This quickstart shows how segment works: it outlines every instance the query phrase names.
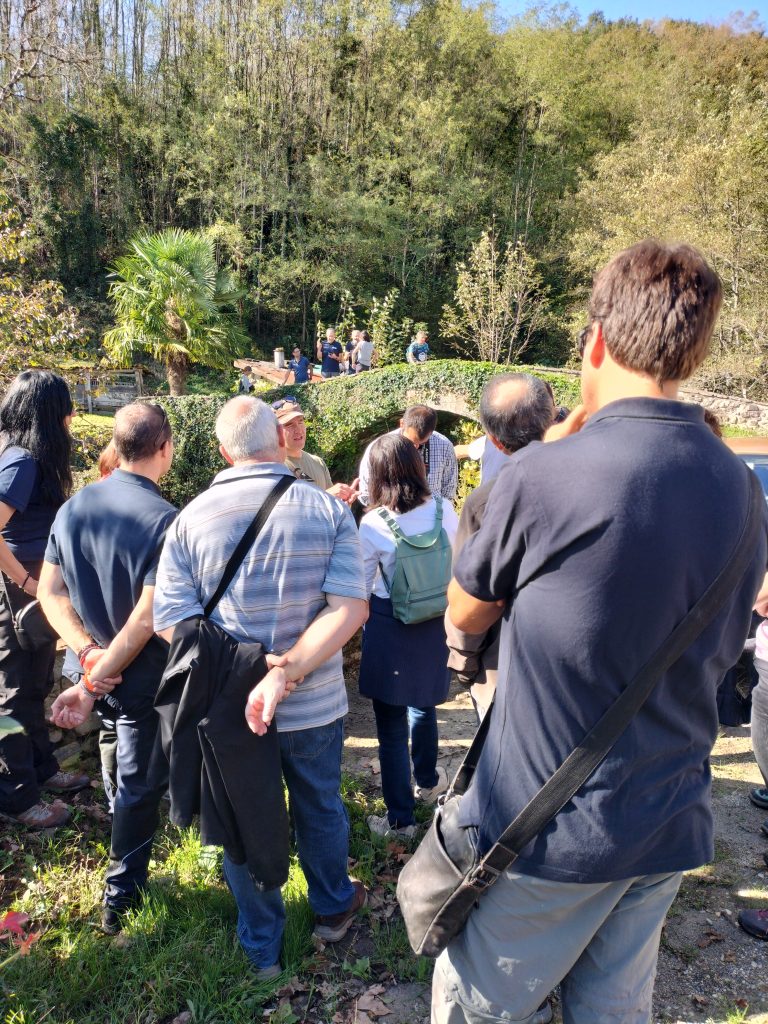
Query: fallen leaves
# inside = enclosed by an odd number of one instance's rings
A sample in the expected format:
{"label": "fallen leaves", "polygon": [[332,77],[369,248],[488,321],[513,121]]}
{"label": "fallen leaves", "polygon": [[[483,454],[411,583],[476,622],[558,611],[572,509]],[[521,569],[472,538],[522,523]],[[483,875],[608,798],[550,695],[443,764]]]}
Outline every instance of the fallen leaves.
{"label": "fallen leaves", "polygon": [[376,1018],[390,1014],[392,1011],[379,997],[384,990],[383,985],[377,985],[370,988],[357,1000],[356,1005],[358,1012],[362,1011],[367,1014]]}

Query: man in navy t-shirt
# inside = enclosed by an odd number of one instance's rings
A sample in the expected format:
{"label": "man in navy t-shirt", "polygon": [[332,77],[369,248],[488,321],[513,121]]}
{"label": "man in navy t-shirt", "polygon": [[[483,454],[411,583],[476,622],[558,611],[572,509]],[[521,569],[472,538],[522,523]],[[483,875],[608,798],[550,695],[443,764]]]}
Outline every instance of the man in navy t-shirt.
{"label": "man in navy t-shirt", "polygon": [[317,355],[321,362],[321,374],[323,378],[326,378],[338,376],[340,372],[340,364],[342,357],[342,346],[336,339],[336,331],[332,328],[328,328],[326,332],[326,339],[324,342],[318,341],[317,346]]}
{"label": "man in navy t-shirt", "polygon": [[[617,256],[595,279],[582,351],[582,405],[559,427],[556,443],[533,443],[511,457],[496,481],[480,528],[458,555],[449,592],[449,614],[456,627],[477,633],[502,618],[498,686],[487,738],[472,785],[460,804],[461,823],[476,830],[479,850],[484,854],[610,706],[719,574],[738,541],[749,506],[749,471],[706,427],[701,408],[678,401],[678,386],[704,360],[721,300],[720,282],[695,249],[646,241]],[[586,784],[497,881],[437,961],[433,986],[432,1024],[483,1021],[543,1022],[552,1018],[543,998],[560,982],[564,1024],[598,1021],[649,1021],[659,936],[683,873],[713,857],[709,754],[717,734],[716,686],[741,652],[766,566],[768,543],[764,533],[752,566],[710,625],[658,682],[651,696]]]}
{"label": "man in navy t-shirt", "polygon": [[69,729],[84,720],[95,706],[105,727],[117,734],[117,772],[103,772],[113,815],[110,859],[106,877],[102,928],[111,935],[120,930],[123,912],[135,905],[146,882],[153,838],[157,826],[159,802],[166,788],[162,771],[150,780],[150,767],[159,727],[153,701],[167,660],[167,644],[155,635],[152,610],[156,571],[165,532],[177,512],[160,494],[157,481],[170,469],[174,445],[166,412],[157,404],[136,402],[117,411],[113,440],[121,465],[106,479],[82,489],[61,507],[52,526],[37,594],[50,622],[75,655],[65,673],[80,680],[57,698],[51,711],[56,724]]}
{"label": "man in navy t-shirt", "polygon": [[295,384],[305,383],[312,379],[313,372],[311,363],[307,357],[302,355],[300,348],[297,345],[292,351],[292,357],[287,364],[286,373],[283,381],[283,385],[287,384],[291,373],[293,373]]}

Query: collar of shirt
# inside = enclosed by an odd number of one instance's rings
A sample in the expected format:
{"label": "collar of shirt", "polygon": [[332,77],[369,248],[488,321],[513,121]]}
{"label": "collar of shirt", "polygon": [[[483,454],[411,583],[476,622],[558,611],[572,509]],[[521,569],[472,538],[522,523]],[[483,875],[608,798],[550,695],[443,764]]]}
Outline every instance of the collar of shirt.
{"label": "collar of shirt", "polygon": [[613,418],[625,418],[682,420],[697,425],[704,425],[704,411],[699,405],[668,399],[638,397],[621,399],[609,403],[590,416],[584,428],[585,430],[603,420]]}
{"label": "collar of shirt", "polygon": [[232,478],[253,477],[255,478],[280,475],[294,475],[291,469],[283,463],[273,462],[260,462],[256,463],[246,463],[228,467],[217,474],[211,485],[226,481]]}
{"label": "collar of shirt", "polygon": [[138,486],[160,495],[160,488],[156,483],[147,477],[142,475],[129,472],[118,468],[113,471],[109,478]]}

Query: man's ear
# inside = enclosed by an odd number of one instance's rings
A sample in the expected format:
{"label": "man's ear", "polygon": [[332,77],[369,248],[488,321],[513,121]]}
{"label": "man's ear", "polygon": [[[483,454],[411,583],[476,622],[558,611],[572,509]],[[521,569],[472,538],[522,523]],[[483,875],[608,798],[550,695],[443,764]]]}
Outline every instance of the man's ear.
{"label": "man's ear", "polygon": [[279,422],[277,426],[278,432],[278,448],[281,450],[286,448],[285,432],[283,427]]}
{"label": "man's ear", "polygon": [[599,320],[594,322],[592,337],[588,343],[590,346],[588,357],[590,364],[594,369],[599,369],[602,365],[605,359],[607,351],[603,331],[602,325]]}
{"label": "man's ear", "polygon": [[487,433],[486,437],[497,449],[505,454],[510,454],[509,450],[495,437],[491,434]]}
{"label": "man's ear", "polygon": [[404,419],[401,417],[399,421],[399,426],[401,430],[404,426]]}
{"label": "man's ear", "polygon": [[219,445],[219,451],[222,456],[227,463],[227,464],[231,466],[235,463],[226,450],[223,445]]}

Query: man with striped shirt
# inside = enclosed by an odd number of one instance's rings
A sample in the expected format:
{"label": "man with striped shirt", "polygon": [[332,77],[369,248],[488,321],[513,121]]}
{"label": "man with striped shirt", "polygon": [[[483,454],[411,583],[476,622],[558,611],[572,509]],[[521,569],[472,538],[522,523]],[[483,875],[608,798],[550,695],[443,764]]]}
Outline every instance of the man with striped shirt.
{"label": "man with striped shirt", "polygon": [[[361,551],[355,524],[347,506],[307,481],[298,480],[284,493],[210,618],[238,640],[262,642],[271,669],[251,693],[244,712],[254,732],[262,735],[275,715],[300,862],[308,883],[309,900],[315,915],[315,936],[329,943],[341,939],[366,901],[365,887],[347,876],[349,824],[339,791],[344,716],[347,710],[341,648],[367,618],[367,597]],[[271,409],[255,397],[241,396],[226,403],[215,423],[221,452],[229,467],[218,474],[210,488],[186,506],[169,533],[159,566],[154,608],[155,628],[169,639],[176,623],[201,613],[218,584],[230,555],[264,500],[282,476],[293,474],[284,464],[286,447],[283,430]],[[260,979],[278,975],[285,911],[280,891],[257,891],[246,865],[236,865],[225,854],[224,873],[238,905],[238,937]]]}

